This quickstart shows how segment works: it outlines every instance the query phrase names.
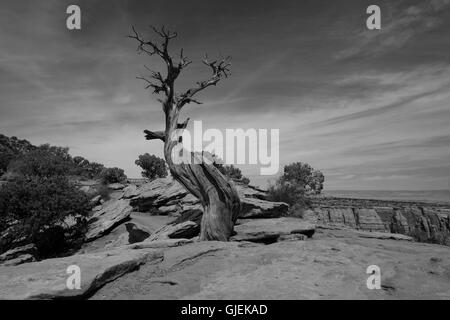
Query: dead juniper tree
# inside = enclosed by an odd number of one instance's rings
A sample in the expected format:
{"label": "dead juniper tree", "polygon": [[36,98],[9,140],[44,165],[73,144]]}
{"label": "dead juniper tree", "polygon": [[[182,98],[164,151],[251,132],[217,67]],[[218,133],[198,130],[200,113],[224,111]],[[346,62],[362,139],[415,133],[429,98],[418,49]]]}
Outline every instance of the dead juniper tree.
{"label": "dead juniper tree", "polygon": [[165,131],[154,131],[144,130],[146,140],[158,139],[164,141],[164,155],[172,176],[190,192],[199,199],[203,207],[203,214],[201,222],[200,240],[212,240],[227,241],[232,234],[234,225],[240,211],[240,200],[233,183],[223,176],[217,168],[210,162],[210,158],[202,152],[188,152],[188,161],[181,162],[174,158],[178,155],[179,143],[182,143],[182,132],[187,126],[189,118],[180,123],[178,119],[182,108],[191,103],[201,104],[195,98],[196,94],[211,86],[215,86],[220,80],[229,75],[229,69],[230,65],[229,58],[219,60],[209,61],[206,55],[203,63],[212,71],[209,79],[197,82],[195,87],[191,88],[184,92],[176,92],[175,83],[180,73],[192,62],[184,56],[182,48],[177,62],[169,52],[169,44],[171,40],[177,37],[177,33],[169,31],[163,27],[160,29],[152,28],[156,35],[160,38],[159,42],[145,40],[132,26],[132,33],[129,37],[138,41],[138,52],[153,56],[158,56],[163,60],[166,70],[165,74],[145,68],[151,73],[147,76],[137,77],[147,83],[147,89],[152,89],[154,94],[163,95],[160,100],[165,116]]}

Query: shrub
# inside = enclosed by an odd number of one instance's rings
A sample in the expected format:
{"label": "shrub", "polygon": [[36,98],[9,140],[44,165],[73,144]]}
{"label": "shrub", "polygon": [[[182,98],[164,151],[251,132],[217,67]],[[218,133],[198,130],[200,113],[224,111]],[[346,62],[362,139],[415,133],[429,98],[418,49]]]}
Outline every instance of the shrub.
{"label": "shrub", "polygon": [[288,203],[291,209],[294,205],[298,205],[309,206],[310,202],[305,195],[305,190],[300,186],[296,184],[279,179],[274,185],[269,186],[268,191],[268,200],[276,202],[283,202]]}
{"label": "shrub", "polygon": [[77,156],[72,159],[73,167],[70,171],[70,174],[73,175],[83,177],[85,178],[92,179],[100,177],[102,172],[105,168],[102,164],[94,162],[90,162],[86,159],[80,156]]}
{"label": "shrub", "polygon": [[0,176],[6,172],[9,164],[14,160],[16,156],[13,154],[9,152],[0,152]]}
{"label": "shrub", "polygon": [[165,160],[160,158],[156,156],[146,153],[139,156],[135,163],[135,164],[139,166],[144,170],[140,173],[144,178],[148,178],[152,180],[156,178],[163,178],[167,176],[167,169]]}
{"label": "shrub", "polygon": [[309,164],[298,162],[292,164],[284,166],[284,173],[282,179],[289,182],[294,183],[303,187],[307,193],[320,194],[323,188],[324,179],[324,175],[319,171],[312,168]]}
{"label": "shrub", "polygon": [[121,183],[126,181],[127,180],[127,176],[125,175],[124,170],[116,167],[112,168],[107,168],[102,171],[100,176],[101,176],[102,181],[104,184],[117,183]]}
{"label": "shrub", "polygon": [[61,176],[43,177],[23,178],[10,182],[0,187],[0,215],[2,232],[8,227],[10,236],[2,239],[0,243],[0,251],[5,251],[12,247],[16,241],[21,245],[35,243],[40,257],[44,258],[58,255],[69,249],[77,246],[82,240],[86,225],[86,218],[91,209],[89,198],[65,177]]}
{"label": "shrub", "polygon": [[40,177],[63,176],[70,170],[70,163],[67,159],[62,150],[53,150],[49,147],[45,145],[44,147],[40,147],[35,150],[26,153],[11,162],[8,167],[8,173],[13,176],[18,176],[31,177],[35,176]]}
{"label": "shrub", "polygon": [[311,207],[311,202],[308,196],[311,194],[319,194],[323,188],[324,176],[320,171],[313,169],[310,165],[299,162],[284,166],[284,174],[277,179],[276,183],[270,186],[268,190],[268,199],[272,201],[283,202],[289,204],[289,209],[288,214],[302,217],[304,209]]}

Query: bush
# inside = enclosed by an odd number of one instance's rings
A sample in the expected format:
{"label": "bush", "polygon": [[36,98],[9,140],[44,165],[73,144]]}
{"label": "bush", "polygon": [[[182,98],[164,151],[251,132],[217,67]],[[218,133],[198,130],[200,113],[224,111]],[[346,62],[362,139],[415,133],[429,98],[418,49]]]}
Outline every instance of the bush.
{"label": "bush", "polygon": [[311,202],[308,196],[312,194],[319,194],[323,188],[324,176],[320,171],[313,169],[310,165],[299,162],[284,166],[284,174],[277,179],[276,183],[270,186],[268,190],[268,199],[271,201],[284,202],[289,204],[289,209],[288,214],[302,217],[304,209],[311,207]]}
{"label": "bush", "polygon": [[283,202],[287,203],[290,207],[290,209],[295,207],[297,211],[299,207],[310,207],[310,202],[305,195],[305,190],[300,186],[296,184],[286,181],[282,179],[278,179],[274,185],[269,186],[268,191],[268,200],[276,202]]}
{"label": "bush", "polygon": [[7,152],[1,152],[0,155],[0,176],[4,174],[7,170],[8,166],[16,157],[14,154]]}
{"label": "bush", "polygon": [[0,209],[1,231],[8,229],[9,237],[2,237],[0,244],[0,251],[5,251],[13,247],[15,243],[21,245],[32,243],[36,244],[39,256],[45,258],[58,255],[71,248],[75,247],[81,243],[86,226],[86,218],[91,209],[89,198],[65,177],[61,176],[43,177],[23,178],[10,182],[0,187]]}
{"label": "bush", "polygon": [[50,149],[58,147],[51,147],[44,145],[32,151],[30,151],[19,157],[11,162],[8,167],[8,173],[13,176],[34,177],[32,176],[42,177],[61,176],[66,175],[70,168],[70,163],[63,150]]}
{"label": "bush", "polygon": [[139,166],[144,170],[141,172],[142,177],[152,180],[156,178],[163,178],[167,176],[167,169],[165,160],[160,158],[156,156],[147,153],[138,156],[140,157],[134,163]]}
{"label": "bush", "polygon": [[313,169],[310,165],[305,163],[297,162],[298,163],[293,163],[284,167],[284,173],[282,179],[298,185],[304,188],[305,192],[315,194],[320,194],[323,188],[324,179],[324,175],[318,170]]}
{"label": "bush", "polygon": [[105,168],[102,164],[94,162],[90,162],[86,159],[80,156],[77,156],[72,159],[73,164],[73,168],[71,169],[69,174],[72,175],[83,177],[88,179],[92,179],[100,177],[102,172]]}
{"label": "bush", "polygon": [[127,176],[125,175],[124,170],[116,167],[112,168],[107,168],[102,171],[100,176],[101,176],[102,181],[104,184],[117,183],[122,183],[126,181],[127,180]]}

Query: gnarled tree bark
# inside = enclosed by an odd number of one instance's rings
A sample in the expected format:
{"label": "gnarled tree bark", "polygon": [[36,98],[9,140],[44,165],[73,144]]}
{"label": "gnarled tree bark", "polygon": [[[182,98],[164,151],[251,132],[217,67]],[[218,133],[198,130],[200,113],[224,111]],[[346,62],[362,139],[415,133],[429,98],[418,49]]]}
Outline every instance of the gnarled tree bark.
{"label": "gnarled tree bark", "polygon": [[[161,39],[160,43],[144,40],[136,30],[132,27],[133,34],[128,37],[138,41],[138,51],[151,56],[155,55],[161,57],[167,68],[165,76],[146,67],[150,72],[150,77],[137,77],[147,82],[147,88],[152,88],[154,94],[162,94],[163,98],[159,100],[162,104],[165,115],[165,131],[144,131],[147,140],[158,139],[164,141],[164,155],[170,171],[174,179],[181,183],[186,189],[199,199],[204,209],[201,223],[200,240],[212,240],[227,241],[233,232],[234,225],[240,211],[240,200],[233,183],[223,176],[217,168],[211,163],[211,159],[207,154],[190,152],[183,162],[178,160],[179,145],[182,141],[182,132],[187,126],[190,118],[179,124],[179,115],[182,108],[189,103],[201,103],[193,98],[199,92],[210,86],[214,86],[224,77],[229,76],[230,58],[210,62],[205,55],[203,63],[211,69],[212,74],[210,78],[204,81],[197,82],[197,86],[177,95],[175,91],[175,82],[181,71],[191,63],[183,54],[181,49],[179,61],[175,63],[173,57],[169,54],[168,47],[171,39],[175,38],[177,34],[164,28],[160,29],[153,28],[153,30]],[[186,152],[185,148],[182,152]]]}

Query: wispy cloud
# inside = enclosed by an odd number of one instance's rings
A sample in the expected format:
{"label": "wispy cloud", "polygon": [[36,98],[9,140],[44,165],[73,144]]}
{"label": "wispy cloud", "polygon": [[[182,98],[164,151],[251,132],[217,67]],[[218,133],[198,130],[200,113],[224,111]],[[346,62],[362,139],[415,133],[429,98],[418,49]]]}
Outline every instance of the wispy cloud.
{"label": "wispy cloud", "polygon": [[335,56],[337,60],[351,58],[357,56],[368,56],[379,55],[392,49],[401,48],[416,36],[430,31],[440,26],[446,20],[439,13],[447,9],[450,5],[450,0],[425,0],[413,5],[408,5],[408,1],[395,3],[390,2],[385,4],[382,8],[382,26],[380,31],[364,30],[353,35],[353,39],[350,40],[352,46],[338,52]]}

